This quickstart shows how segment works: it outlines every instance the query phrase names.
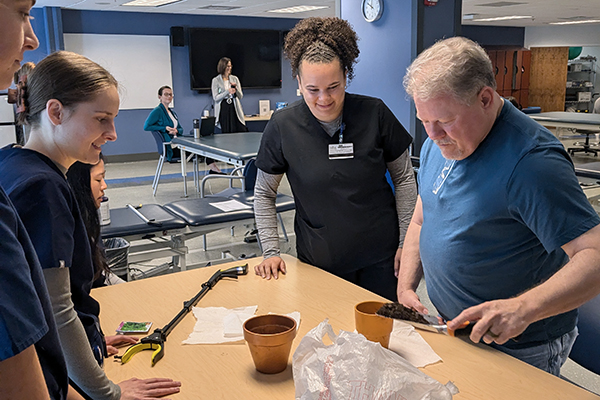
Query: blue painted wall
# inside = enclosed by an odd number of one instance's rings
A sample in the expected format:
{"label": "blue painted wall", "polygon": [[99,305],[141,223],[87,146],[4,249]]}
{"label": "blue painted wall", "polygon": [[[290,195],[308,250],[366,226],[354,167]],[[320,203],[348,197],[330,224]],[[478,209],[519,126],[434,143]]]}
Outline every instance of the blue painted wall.
{"label": "blue painted wall", "polygon": [[422,0],[385,1],[384,15],[377,21],[371,24],[364,20],[361,13],[359,0],[345,0],[341,6],[341,16],[352,24],[360,39],[359,45],[361,52],[360,59],[356,69],[356,77],[349,88],[351,92],[370,95],[383,99],[400,121],[415,139],[413,154],[418,156],[422,142],[427,138],[421,123],[417,121],[414,105],[403,89],[402,80],[407,68],[415,57],[424,49],[432,45],[436,40],[460,34],[461,24],[461,0],[443,0],[433,7],[425,7]]}
{"label": "blue painted wall", "polygon": [[407,99],[402,84],[403,75],[416,53],[416,49],[413,38],[416,31],[416,15],[413,10],[414,1],[385,1],[384,13],[380,19],[372,23],[366,22],[361,13],[360,7],[361,1],[343,1],[341,5],[341,17],[349,21],[360,38],[359,45],[360,52],[359,61],[355,68],[355,77],[348,88],[349,92],[373,96],[382,99],[405,127],[412,132],[411,104]]}
{"label": "blue painted wall", "polygon": [[[62,33],[111,34],[128,35],[169,35],[171,26],[223,28],[289,30],[297,23],[297,19],[242,17],[198,16],[194,15],[147,13],[86,11],[62,9],[60,22],[49,18],[39,18],[43,26],[33,26],[41,41],[46,43],[53,34],[48,34],[49,29],[62,30]],[[184,47],[171,47],[173,89],[176,96],[175,106],[184,130],[191,130],[193,118],[199,118],[204,108],[210,108],[212,101],[210,94],[199,94],[190,90],[188,45]],[[143,124],[151,109],[121,110],[116,120],[118,139],[115,143],[107,143],[102,149],[107,156],[156,152],[156,146],[149,133],[143,131]],[[245,89],[242,104],[246,114],[258,114],[258,100],[267,99],[271,101],[271,107],[274,108],[277,101],[285,101],[290,103],[297,100],[296,92],[297,84],[291,77],[290,63],[282,58],[282,89]],[[38,61],[49,52],[46,45],[28,56],[31,61]],[[41,16],[50,15],[56,17],[55,13],[45,8],[33,10]],[[132,59],[132,68],[143,68],[143,65],[137,65]]]}

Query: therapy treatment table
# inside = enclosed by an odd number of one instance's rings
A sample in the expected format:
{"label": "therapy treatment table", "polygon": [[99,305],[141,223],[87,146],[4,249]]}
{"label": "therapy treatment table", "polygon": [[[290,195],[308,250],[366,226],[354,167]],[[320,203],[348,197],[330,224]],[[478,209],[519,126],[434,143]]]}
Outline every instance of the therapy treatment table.
{"label": "therapy treatment table", "polygon": [[[129,207],[110,209],[110,217],[111,223],[102,227],[101,232],[103,239],[121,237],[131,243],[129,250],[129,263],[136,263],[171,256],[173,265],[178,266],[182,270],[186,270],[188,266],[186,259],[188,249],[185,242],[190,239],[222,229],[228,229],[235,225],[254,225],[254,208],[248,208],[231,211],[223,211],[211,204],[230,201],[232,198],[212,196],[203,198],[181,200],[163,205],[151,204],[146,204],[133,210]],[[295,209],[295,205],[292,197],[284,195],[278,195],[276,207],[278,213]]]}

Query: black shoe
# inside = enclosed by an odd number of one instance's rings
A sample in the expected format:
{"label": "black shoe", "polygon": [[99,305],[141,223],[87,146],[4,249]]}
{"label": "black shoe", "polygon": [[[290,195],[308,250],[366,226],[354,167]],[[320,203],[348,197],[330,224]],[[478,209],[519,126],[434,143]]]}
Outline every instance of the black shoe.
{"label": "black shoe", "polygon": [[210,171],[207,173],[212,174],[227,175],[227,174],[221,171],[208,170]]}
{"label": "black shoe", "polygon": [[182,161],[178,158],[174,158],[170,160],[167,161],[172,164],[176,163],[180,163]]}

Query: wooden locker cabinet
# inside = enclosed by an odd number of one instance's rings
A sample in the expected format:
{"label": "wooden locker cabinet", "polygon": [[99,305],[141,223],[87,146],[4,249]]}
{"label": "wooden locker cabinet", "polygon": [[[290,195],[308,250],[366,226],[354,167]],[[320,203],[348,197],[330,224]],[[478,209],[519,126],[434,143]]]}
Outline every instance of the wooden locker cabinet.
{"label": "wooden locker cabinet", "polygon": [[528,107],[529,103],[528,99],[529,89],[531,54],[529,50],[500,50],[488,49],[487,51],[492,62],[496,79],[497,91],[501,96],[506,97],[511,96],[515,97],[522,107]]}
{"label": "wooden locker cabinet", "polygon": [[514,53],[516,52],[510,51],[506,51],[504,58],[504,64],[503,73],[504,71],[503,88],[500,94],[505,97],[512,95],[512,91],[514,88],[514,67],[515,61]]}

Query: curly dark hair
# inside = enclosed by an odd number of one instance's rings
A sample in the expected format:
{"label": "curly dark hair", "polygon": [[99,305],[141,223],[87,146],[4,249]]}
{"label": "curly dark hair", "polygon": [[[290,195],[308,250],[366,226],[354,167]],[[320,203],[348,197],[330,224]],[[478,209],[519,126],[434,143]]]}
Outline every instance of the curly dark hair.
{"label": "curly dark hair", "polygon": [[[285,36],[284,53],[291,63],[293,77],[297,78],[301,61],[306,60],[310,62],[331,62],[333,56],[338,58],[342,67],[347,74],[349,82],[354,76],[353,66],[356,62],[360,52],[358,48],[358,37],[348,22],[336,17],[311,17],[301,21]],[[331,51],[322,51],[327,48]]]}

